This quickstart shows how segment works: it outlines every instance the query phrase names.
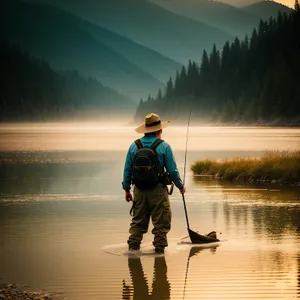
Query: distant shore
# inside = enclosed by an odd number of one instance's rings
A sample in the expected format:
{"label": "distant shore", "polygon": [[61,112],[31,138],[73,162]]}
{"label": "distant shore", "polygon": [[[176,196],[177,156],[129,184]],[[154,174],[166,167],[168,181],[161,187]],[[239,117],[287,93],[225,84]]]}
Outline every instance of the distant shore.
{"label": "distant shore", "polygon": [[[218,118],[215,119],[205,118],[193,116],[192,112],[190,123],[190,126],[216,127],[276,127],[300,127],[300,116],[296,118],[287,119],[283,118],[278,118],[271,120],[264,119],[260,118],[255,120],[246,120],[226,121],[218,120]],[[171,120],[172,124],[175,124],[181,126],[186,126],[188,121],[188,114],[183,113],[180,118],[173,117],[170,115],[161,115],[161,118],[164,119]],[[138,125],[144,121],[143,117],[138,119],[132,120],[130,124],[134,126]],[[181,117],[185,115],[187,116],[185,118]]]}
{"label": "distant shore", "polygon": [[231,181],[241,181],[249,183],[264,183],[300,186],[300,150],[290,152],[286,151],[274,151],[266,152],[262,157],[239,157],[228,160],[217,161],[215,160],[200,160],[191,165],[191,169],[195,175],[211,175],[219,179]]}
{"label": "distant shore", "polygon": [[[107,117],[106,119],[102,117],[101,118],[93,116],[79,115],[72,117],[66,118],[58,117],[40,118],[24,119],[16,118],[6,119],[0,120],[0,125],[13,124],[20,124],[27,123],[25,124],[36,123],[62,123],[71,124],[73,123],[77,125],[79,122],[88,124],[95,123],[95,124],[103,122],[110,125],[117,124],[123,126],[137,126],[144,122],[144,115],[140,118],[134,119],[132,115],[134,113],[128,113],[114,118],[111,116]],[[260,119],[249,121],[242,120],[236,121],[230,121],[226,122],[224,121],[204,119],[197,117],[193,117],[192,113],[190,125],[193,126],[216,127],[288,127],[300,127],[300,118],[288,119],[280,119],[268,120]],[[182,126],[186,126],[188,119],[188,115],[184,118],[179,118],[166,115],[161,115],[162,119],[170,120],[172,123],[172,125]]]}

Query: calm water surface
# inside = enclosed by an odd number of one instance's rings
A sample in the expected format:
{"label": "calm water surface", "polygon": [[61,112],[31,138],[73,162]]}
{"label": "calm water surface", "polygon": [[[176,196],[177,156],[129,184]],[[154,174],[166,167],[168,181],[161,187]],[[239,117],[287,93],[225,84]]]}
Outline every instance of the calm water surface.
{"label": "calm water surface", "polygon": [[[300,246],[299,193],[298,189],[266,186],[245,186],[220,182],[207,177],[193,178],[192,173],[188,171],[186,181],[187,189],[186,198],[191,228],[203,234],[216,229],[222,242],[216,247],[204,249],[180,242],[187,234],[181,195],[176,189],[171,198],[173,216],[172,229],[169,235],[169,246],[164,257],[148,255],[132,258],[124,255],[130,220],[129,211],[130,205],[124,201],[121,186],[124,159],[129,145],[136,137],[132,127],[105,127],[98,124],[41,124],[1,125],[0,130],[0,194],[0,277],[2,281],[27,284],[36,289],[45,289],[61,293],[67,299],[276,299],[300,299]],[[244,128],[190,127],[187,156],[188,166],[197,159],[210,158],[220,159],[238,156],[258,156],[266,150],[291,150],[299,148],[300,129],[276,128]],[[173,146],[179,169],[183,173],[186,127],[170,127],[164,131],[163,137]],[[145,253],[151,251],[152,236],[150,231],[144,238],[143,247]]]}

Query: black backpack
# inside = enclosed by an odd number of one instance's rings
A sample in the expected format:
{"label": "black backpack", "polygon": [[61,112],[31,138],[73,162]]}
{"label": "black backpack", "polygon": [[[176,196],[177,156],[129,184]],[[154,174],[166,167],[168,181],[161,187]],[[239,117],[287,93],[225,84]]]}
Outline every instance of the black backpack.
{"label": "black backpack", "polygon": [[163,168],[159,165],[155,148],[164,141],[158,138],[150,147],[144,147],[139,139],[135,141],[138,148],[138,150],[134,158],[133,165],[132,183],[140,189],[147,189],[155,187],[159,183],[160,179],[163,175]]}

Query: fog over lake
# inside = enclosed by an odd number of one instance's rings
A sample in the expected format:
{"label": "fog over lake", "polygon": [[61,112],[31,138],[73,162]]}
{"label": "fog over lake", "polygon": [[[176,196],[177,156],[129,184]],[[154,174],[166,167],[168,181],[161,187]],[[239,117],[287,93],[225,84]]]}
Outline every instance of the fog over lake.
{"label": "fog over lake", "polygon": [[[131,205],[125,202],[121,185],[124,161],[129,145],[140,136],[136,134],[133,127],[125,124],[70,123],[2,124],[0,128],[0,277],[6,282],[28,284],[34,289],[44,289],[61,293],[68,299],[257,299],[300,299],[300,254],[299,189],[294,187],[235,184],[216,180],[209,177],[194,177],[188,167],[198,159],[222,159],[240,156],[259,156],[267,150],[289,151],[300,148],[300,128],[259,127],[189,127],[187,155],[186,200],[191,229],[204,234],[216,229],[222,242],[216,247],[204,249],[181,243],[187,232],[181,195],[176,189],[170,199],[173,217],[171,230],[168,236],[169,244],[164,257],[145,255],[138,258],[130,258],[125,255],[130,219],[129,210]],[[172,146],[177,162],[179,171],[183,175],[187,128],[172,122],[169,128],[164,129],[163,138]],[[143,241],[142,250],[152,251],[151,225]]]}

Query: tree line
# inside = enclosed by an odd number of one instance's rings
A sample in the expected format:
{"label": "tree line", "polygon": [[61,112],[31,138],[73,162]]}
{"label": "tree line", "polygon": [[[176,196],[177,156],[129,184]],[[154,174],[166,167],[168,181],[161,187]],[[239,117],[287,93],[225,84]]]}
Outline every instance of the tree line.
{"label": "tree line", "polygon": [[22,50],[17,45],[12,45],[5,41],[1,41],[0,47],[0,120],[5,121],[25,121],[50,119],[69,118],[93,114],[99,118],[106,116],[111,112],[115,112],[116,107],[123,108],[132,105],[131,100],[109,88],[104,86],[99,82],[92,78],[85,79],[76,71],[63,71],[59,72],[55,71],[43,60],[32,57],[26,52]]}
{"label": "tree line", "polygon": [[164,94],[160,89],[155,97],[149,95],[146,100],[141,99],[136,112],[136,119],[141,120],[149,111],[156,111],[161,115],[175,119],[179,119],[192,108],[194,118],[200,122],[231,122],[247,123],[260,121],[267,123],[276,121],[283,122],[300,121],[300,12],[298,0],[295,1],[295,10],[290,14],[283,14],[279,12],[277,18],[271,18],[265,22],[261,20],[258,27],[253,30],[249,38],[247,34],[243,40],[236,38],[232,43],[226,42],[220,52],[214,44],[210,54],[204,49],[200,66],[195,61],[189,61],[188,65],[177,71],[175,78],[169,77]]}

